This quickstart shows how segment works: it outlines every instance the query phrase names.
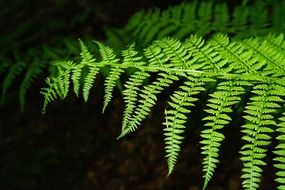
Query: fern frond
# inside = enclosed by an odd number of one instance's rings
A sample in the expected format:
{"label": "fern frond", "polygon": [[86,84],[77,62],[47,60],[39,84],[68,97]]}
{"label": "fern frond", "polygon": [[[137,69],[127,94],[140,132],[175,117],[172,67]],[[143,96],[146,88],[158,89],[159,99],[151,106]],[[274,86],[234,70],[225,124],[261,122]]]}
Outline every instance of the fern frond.
{"label": "fern frond", "polygon": [[[127,49],[122,51],[119,62],[111,48],[98,44],[102,60],[97,63],[87,48],[83,45],[81,56],[86,68],[86,75],[81,75],[82,70],[75,81],[83,81],[83,90],[85,100],[87,100],[96,75],[102,67],[111,68],[105,84],[107,105],[112,97],[112,92],[116,82],[123,73],[131,74],[125,85],[125,89],[123,92],[125,107],[122,123],[122,131],[119,138],[136,130],[151,112],[152,107],[156,104],[158,95],[177,80],[187,80],[170,97],[169,106],[165,112],[166,118],[164,131],[166,156],[170,175],[175,165],[180,151],[188,114],[197,99],[195,96],[206,88],[217,86],[215,90],[210,94],[204,119],[206,122],[201,134],[202,153],[203,157],[204,189],[210,181],[213,174],[219,162],[219,150],[225,136],[221,131],[231,120],[230,115],[233,111],[232,107],[239,102],[245,91],[251,92],[250,99],[245,108],[245,116],[246,124],[242,126],[243,138],[246,142],[240,151],[243,164],[242,174],[243,186],[246,190],[257,190],[262,174],[262,166],[266,164],[264,160],[268,147],[271,142],[271,135],[275,126],[274,113],[278,111],[285,95],[284,69],[284,40],[283,35],[272,35],[257,38],[230,40],[226,35],[217,34],[208,41],[203,40],[203,38],[193,35],[184,42],[171,38],[166,38],[155,41],[143,50],[136,50],[133,43]],[[42,92],[45,96],[44,111],[49,102],[59,97],[64,98],[69,90],[67,82],[70,78],[68,72],[72,74],[77,65],[65,62],[57,64],[58,74],[48,80],[48,88],[44,88]],[[278,170],[277,181],[282,188],[283,178],[283,163],[281,158],[283,154],[283,144],[276,148],[275,166]],[[277,127],[280,134],[283,123]],[[149,82],[151,76],[156,77],[153,81]],[[282,133],[280,138],[282,143]]]}
{"label": "fern frond", "polygon": [[175,91],[171,97],[171,101],[168,102],[170,108],[165,111],[165,121],[164,125],[166,126],[164,129],[166,158],[167,158],[168,168],[168,174],[169,176],[172,172],[176,163],[178,155],[180,151],[180,145],[184,137],[182,136],[186,127],[185,124],[187,120],[186,114],[190,113],[189,107],[195,106],[193,103],[199,99],[193,97],[193,96],[205,90],[203,87],[204,84],[203,79],[197,76],[191,77],[193,76],[188,76],[184,85],[180,86],[180,90]]}
{"label": "fern frond", "polygon": [[247,123],[241,127],[243,127],[242,131],[244,134],[242,138],[246,143],[242,148],[240,152],[242,155],[241,159],[243,162],[242,176],[243,180],[242,185],[247,190],[254,190],[258,189],[262,174],[262,166],[266,165],[264,159],[266,156],[267,148],[265,147],[271,143],[271,137],[270,135],[273,131],[272,126],[277,125],[273,119],[274,118],[272,114],[281,106],[277,103],[284,102],[280,96],[285,96],[285,90],[282,86],[275,84],[270,83],[268,84],[260,84],[255,86],[252,91],[256,96],[251,97],[249,102],[246,107],[245,113],[248,114],[243,117],[247,120]]}
{"label": "fern frond", "polygon": [[[273,32],[283,32],[284,25],[283,21],[285,17],[280,7],[284,7],[284,3],[273,3],[258,1],[249,6],[245,4],[230,8],[224,3],[200,2],[196,1],[191,3],[184,3],[167,9],[163,11],[156,9],[145,12],[142,11],[132,17],[126,26],[120,32],[120,36],[125,37],[124,42],[137,42],[140,46],[144,47],[152,41],[162,39],[166,37],[172,36],[178,39],[183,39],[193,33],[200,35],[207,35],[212,33],[210,32],[221,32],[225,34],[231,33],[235,38],[242,39],[250,36],[265,35],[270,31]],[[274,23],[274,17],[278,17],[279,23]],[[268,7],[270,7],[270,11],[268,11]],[[280,24],[281,28],[277,28]],[[116,46],[117,43],[113,45]]]}
{"label": "fern frond", "polygon": [[275,148],[275,150],[274,152],[276,156],[273,160],[275,161],[275,165],[274,163],[275,168],[277,168],[276,177],[275,181],[279,184],[278,185],[277,189],[280,190],[284,190],[285,188],[285,142],[285,114],[283,111],[282,117],[279,118],[279,122],[280,121],[277,126],[277,128],[278,136],[275,138],[278,140],[278,144]]}
{"label": "fern frond", "polygon": [[[166,37],[167,36],[171,36],[171,34],[175,33],[175,32],[178,28],[180,24],[178,21],[177,23],[177,21],[182,19],[183,13],[182,14],[183,8],[183,6],[174,6],[176,7],[171,7],[166,11],[162,12],[160,18],[161,22],[160,23],[164,24],[163,27],[158,28],[157,32],[155,34],[153,31],[154,35],[152,35],[157,37],[155,39],[162,39]],[[149,38],[148,40],[154,39],[155,38]],[[145,43],[145,45],[147,41],[148,42],[147,40]]]}
{"label": "fern frond", "polygon": [[229,114],[233,112],[231,107],[239,102],[241,94],[245,93],[243,86],[250,86],[250,83],[245,81],[237,81],[232,80],[228,81],[219,83],[217,88],[215,92],[209,96],[213,97],[208,100],[208,109],[204,110],[209,114],[203,119],[208,122],[204,124],[205,128],[201,133],[202,139],[200,143],[203,145],[201,149],[204,156],[203,162],[204,182],[203,190],[208,186],[207,185],[211,179],[219,161],[218,157],[219,153],[219,149],[221,145],[221,143],[225,137],[220,131],[223,128],[231,121]]}
{"label": "fern frond", "polygon": [[87,101],[89,96],[90,90],[92,87],[97,74],[99,72],[99,68],[97,66],[92,54],[90,53],[88,49],[82,41],[80,39],[81,53],[81,63],[77,65],[76,69],[73,69],[73,75],[74,91],[78,94],[80,83],[80,81],[79,81],[82,70],[82,69],[85,65],[88,66],[88,72],[85,78],[84,77],[83,92],[83,97],[86,103]]}

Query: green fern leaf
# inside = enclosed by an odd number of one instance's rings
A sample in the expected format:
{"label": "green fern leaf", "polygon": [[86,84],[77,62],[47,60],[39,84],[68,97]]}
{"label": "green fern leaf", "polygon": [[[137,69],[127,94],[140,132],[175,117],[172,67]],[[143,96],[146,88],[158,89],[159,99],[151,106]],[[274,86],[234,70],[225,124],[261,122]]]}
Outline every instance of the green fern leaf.
{"label": "green fern leaf", "polygon": [[207,105],[209,108],[205,110],[208,114],[203,120],[208,122],[204,125],[206,129],[201,132],[202,142],[201,140],[202,148],[202,154],[205,156],[203,160],[204,184],[203,189],[207,188],[207,185],[211,179],[219,161],[218,157],[219,153],[219,149],[221,145],[221,143],[225,137],[220,131],[226,125],[231,121],[229,114],[233,111],[231,107],[240,101],[240,97],[246,90],[241,86],[249,86],[250,83],[243,81],[238,81],[230,80],[232,81],[221,82],[214,93],[209,96],[213,97],[207,101],[209,102]]}
{"label": "green fern leaf", "polygon": [[169,176],[172,172],[176,163],[178,155],[180,151],[180,145],[184,137],[182,135],[186,127],[185,124],[187,120],[186,114],[191,112],[187,107],[194,106],[194,102],[198,100],[198,98],[194,98],[193,96],[206,89],[202,87],[204,84],[200,78],[196,76],[194,77],[188,76],[186,82],[182,85],[178,91],[174,92],[171,97],[171,101],[169,101],[169,106],[172,107],[165,111],[165,118],[166,120],[164,124],[166,126],[164,129],[165,143],[165,147],[166,155],[168,166],[168,174]]}

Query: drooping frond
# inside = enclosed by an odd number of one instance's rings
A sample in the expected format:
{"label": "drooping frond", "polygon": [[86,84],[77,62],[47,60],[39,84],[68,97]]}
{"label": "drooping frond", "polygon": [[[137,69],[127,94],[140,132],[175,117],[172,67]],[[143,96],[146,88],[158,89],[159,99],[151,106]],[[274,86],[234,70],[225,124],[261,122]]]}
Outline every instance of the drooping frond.
{"label": "drooping frond", "polygon": [[99,70],[99,69],[96,64],[95,59],[94,59],[92,54],[89,51],[85,45],[82,41],[80,41],[81,49],[81,62],[75,72],[73,68],[73,81],[76,93],[77,92],[78,92],[80,82],[79,84],[79,82],[81,71],[82,68],[86,65],[88,65],[88,72],[85,78],[84,77],[83,92],[83,97],[86,103],[87,101],[89,96],[90,90],[92,87],[97,74],[98,74]]}
{"label": "drooping frond", "polygon": [[233,18],[231,24],[232,31],[230,32],[237,32],[239,36],[240,33],[246,32],[247,25],[249,13],[249,8],[246,6],[242,5],[237,7],[236,7],[234,11],[233,12]]}
{"label": "drooping frond", "polygon": [[210,23],[212,16],[213,4],[210,0],[210,2],[201,2],[200,6],[197,12],[198,21],[196,26],[198,27],[198,30],[196,31],[198,35],[203,35],[207,33],[211,30],[211,21]]}
{"label": "drooping frond", "polygon": [[281,106],[277,103],[284,102],[280,97],[285,95],[285,91],[284,87],[273,83],[267,84],[259,84],[255,86],[252,91],[256,96],[251,97],[249,102],[245,108],[246,115],[244,117],[247,122],[242,127],[242,131],[244,134],[242,138],[246,143],[242,148],[240,152],[242,156],[241,159],[243,162],[242,176],[241,176],[243,180],[242,185],[245,190],[254,190],[258,189],[262,174],[262,166],[267,164],[264,159],[266,156],[267,150],[266,146],[268,146],[271,142],[271,133],[273,132],[273,128],[276,124],[273,118],[274,118],[272,114]]}

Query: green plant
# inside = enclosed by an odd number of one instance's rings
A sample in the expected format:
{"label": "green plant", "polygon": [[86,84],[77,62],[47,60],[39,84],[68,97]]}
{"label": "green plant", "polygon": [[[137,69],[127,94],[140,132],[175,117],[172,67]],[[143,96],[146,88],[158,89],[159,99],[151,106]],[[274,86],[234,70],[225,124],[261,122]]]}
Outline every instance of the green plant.
{"label": "green plant", "polygon": [[[282,134],[277,138],[280,143],[277,147],[275,161],[275,166],[278,170],[276,181],[280,184],[279,189],[283,189],[283,177],[284,167],[282,154],[284,154],[283,143],[283,123],[276,122],[276,117],[281,117],[281,122],[284,118],[278,115],[284,111],[283,107],[285,92],[284,79],[285,73],[283,69],[285,65],[283,61],[285,56],[284,51],[285,43],[283,34],[277,36],[271,35],[264,37],[230,41],[227,36],[218,33],[207,42],[194,34],[183,42],[170,38],[155,41],[142,51],[135,50],[135,46],[131,45],[121,53],[121,58],[117,58],[112,49],[97,42],[101,58],[97,61],[88,50],[86,46],[81,42],[81,56],[82,60],[79,64],[72,61],[59,62],[57,66],[58,70],[58,75],[47,80],[48,86],[41,91],[45,98],[43,112],[49,103],[58,97],[63,99],[67,96],[71,79],[77,96],[81,85],[84,100],[87,101],[96,76],[101,68],[110,67],[111,71],[105,82],[106,90],[104,105],[104,110],[111,97],[111,93],[120,75],[130,68],[136,69],[125,84],[123,94],[126,106],[122,120],[122,130],[120,138],[136,130],[150,113],[151,109],[156,103],[158,94],[178,80],[183,81],[182,85],[171,95],[168,108],[165,112],[165,120],[164,127],[166,156],[170,174],[173,170],[178,156],[188,115],[198,99],[197,94],[208,89],[210,84],[216,86],[214,91],[210,95],[207,106],[208,108],[204,110],[207,114],[203,120],[204,128],[201,133],[202,154],[204,155],[203,167],[205,188],[210,180],[219,161],[219,148],[225,136],[220,132],[231,120],[230,115],[233,111],[233,106],[239,104],[244,94],[248,94],[250,98],[244,107],[244,124],[241,129],[245,143],[240,152],[244,166],[242,170],[243,185],[244,189],[257,189],[262,172],[262,166],[266,164],[265,160],[267,149],[272,140],[272,133],[276,130]],[[155,74],[156,79],[144,86],[144,81]],[[88,70],[86,74],[82,75],[82,69]]]}
{"label": "green plant", "polygon": [[[157,9],[147,12],[140,12],[133,17],[123,29],[107,29],[108,43],[110,47],[101,42],[95,41],[89,45],[99,50],[95,57],[80,39],[81,61],[74,55],[76,51],[71,54],[56,54],[53,61],[51,74],[46,80],[47,86],[40,91],[44,97],[42,112],[45,113],[48,105],[57,98],[63,99],[67,97],[72,83],[74,93],[78,96],[82,93],[83,99],[87,102],[96,77],[102,70],[107,71],[105,84],[105,95],[103,105],[103,113],[112,99],[113,88],[121,81],[124,85],[123,96],[125,107],[122,119],[122,128],[120,138],[136,130],[149,115],[153,107],[158,100],[158,95],[168,88],[179,85],[171,95],[165,113],[164,129],[166,157],[170,175],[173,172],[181,147],[187,122],[202,92],[208,94],[207,108],[203,110],[205,116],[201,122],[204,126],[201,132],[201,152],[203,156],[204,190],[212,178],[219,161],[219,153],[222,142],[226,137],[221,130],[232,122],[231,115],[241,111],[244,119],[241,128],[243,145],[240,151],[242,164],[242,186],[247,190],[254,190],[259,188],[264,165],[268,164],[266,160],[270,145],[274,140],[278,142],[276,148],[272,150],[275,155],[273,159],[276,170],[276,181],[280,190],[285,189],[285,164],[284,127],[285,65],[284,61],[285,55],[284,26],[284,1],[278,3],[259,1],[248,5],[246,0],[242,5],[233,8],[231,13],[225,4],[206,2],[185,3],[168,9],[162,12]],[[24,96],[27,88],[31,83],[42,71],[42,67],[36,64],[31,64],[22,82],[20,93],[20,103],[24,104]],[[3,96],[12,80],[26,65],[22,64],[20,59],[9,71],[3,86]],[[130,76],[127,81],[120,80],[120,76]],[[0,68],[7,69],[7,63]],[[127,49],[121,50],[127,44]]]}

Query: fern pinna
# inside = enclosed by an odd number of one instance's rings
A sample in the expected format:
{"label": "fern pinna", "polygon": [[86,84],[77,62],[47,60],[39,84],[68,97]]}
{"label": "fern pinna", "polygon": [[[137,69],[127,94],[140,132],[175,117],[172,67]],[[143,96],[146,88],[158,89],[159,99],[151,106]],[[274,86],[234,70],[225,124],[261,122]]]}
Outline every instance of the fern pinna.
{"label": "fern pinna", "polygon": [[[267,153],[267,147],[272,141],[274,131],[279,132],[276,138],[279,143],[274,151],[275,155],[276,180],[279,189],[284,189],[285,174],[284,151],[284,113],[277,122],[276,118],[283,109],[283,98],[285,94],[284,70],[285,46],[284,35],[269,35],[264,37],[230,41],[226,35],[217,34],[206,42],[203,38],[193,35],[182,42],[172,38],[165,38],[161,40],[156,40],[142,51],[136,50],[133,43],[118,57],[111,48],[99,42],[95,42],[98,46],[101,57],[97,61],[81,40],[81,62],[65,61],[57,63],[58,75],[47,79],[47,87],[42,89],[44,100],[43,112],[45,112],[48,104],[58,97],[65,98],[69,90],[69,84],[72,80],[75,93],[78,95],[81,88],[84,99],[87,101],[97,73],[104,67],[110,67],[110,72],[105,83],[105,91],[104,110],[112,97],[112,91],[121,74],[132,68],[133,72],[125,83],[125,88],[123,96],[126,107],[122,119],[122,132],[118,137],[122,137],[136,130],[150,113],[152,108],[158,100],[157,95],[178,80],[183,80],[182,84],[171,96],[165,111],[165,117],[164,128],[166,157],[170,175],[173,170],[179,155],[184,136],[185,127],[196,127],[186,125],[186,121],[198,98],[198,94],[209,89],[209,84],[216,84],[216,88],[210,95],[205,111],[207,115],[203,118],[204,127],[201,133],[201,152],[203,156],[204,190],[210,181],[219,162],[219,153],[221,145],[225,137],[221,130],[230,123],[234,105],[240,104],[242,96],[248,93],[250,97],[244,109],[244,123],[241,127],[244,144],[240,151],[243,164],[242,175],[244,189],[249,190],[258,189],[262,174],[263,166],[267,164],[265,160]],[[150,76],[157,76],[153,81]],[[83,74],[82,68],[88,72]]]}

